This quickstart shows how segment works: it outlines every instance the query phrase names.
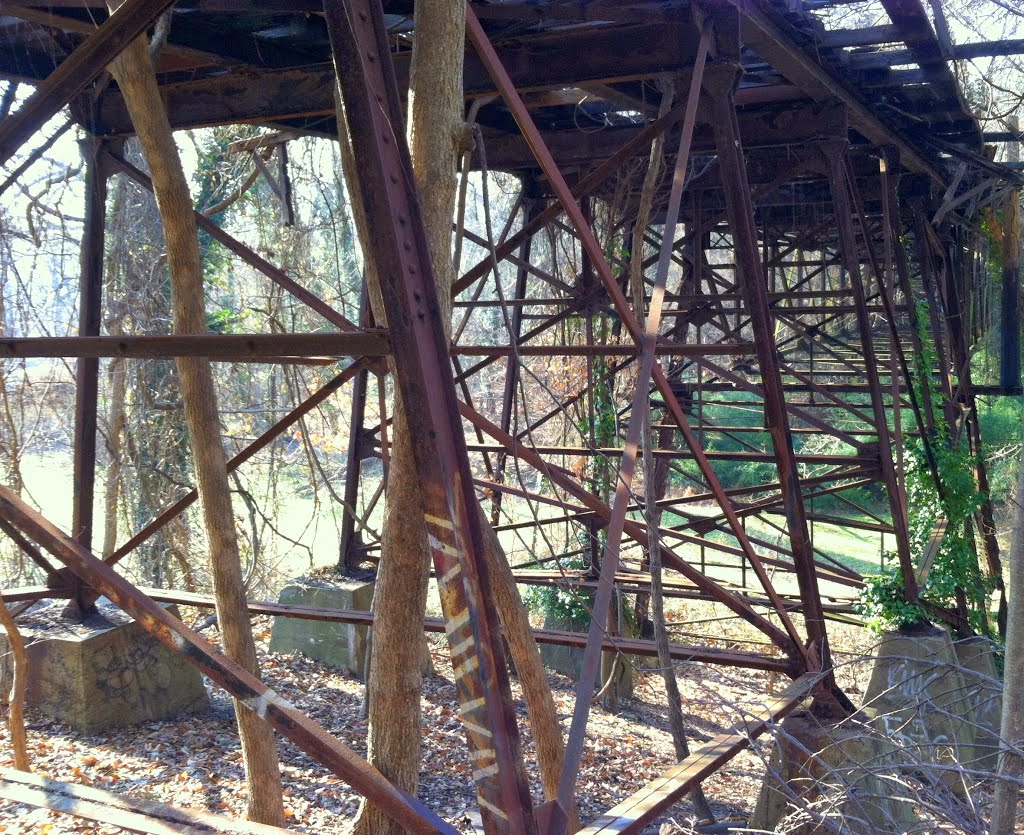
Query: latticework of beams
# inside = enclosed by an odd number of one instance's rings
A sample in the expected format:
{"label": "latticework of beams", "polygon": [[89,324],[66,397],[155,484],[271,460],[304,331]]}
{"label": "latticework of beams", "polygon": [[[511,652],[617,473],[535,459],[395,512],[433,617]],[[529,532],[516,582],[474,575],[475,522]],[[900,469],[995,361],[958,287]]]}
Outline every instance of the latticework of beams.
{"label": "latticework of beams", "polygon": [[[408,75],[407,6],[372,2],[280,3],[258,16],[243,2],[204,0],[176,16],[158,70],[172,125],[183,128],[244,121],[288,130],[270,139],[336,135],[334,86],[341,82],[365,209],[377,233],[373,246],[392,323],[389,331],[358,327],[288,274],[197,212],[199,227],[330,324],[330,332],[119,337],[100,332],[104,181],[115,169],[148,188],[147,176],[118,154],[112,142],[134,130],[116,88],[94,83],[111,57],[170,4],[137,0],[93,30],[91,4],[20,3],[0,19],[13,38],[0,54],[0,75],[40,86],[0,128],[0,157],[6,162],[44,122],[66,104],[90,133],[91,249],[83,259],[80,336],[69,338],[6,338],[0,357],[77,357],[75,539],[0,486],[0,529],[45,569],[58,597],[103,593],[413,832],[455,830],[157,606],[156,599],[207,607],[207,598],[132,587],[114,566],[197,499],[193,490],[102,560],[91,554],[89,535],[96,452],[96,358],[200,356],[234,362],[351,364],[227,463],[234,470],[347,383],[355,380],[342,553],[346,565],[376,559],[380,543],[356,541],[358,496],[371,511],[383,488],[361,474],[363,458],[388,455],[388,420],[366,425],[366,378],[389,355],[411,419],[445,617],[423,625],[449,634],[471,756],[487,761],[476,782],[485,831],[562,835],[573,797],[601,652],[654,655],[653,642],[615,635],[607,614],[612,595],[650,591],[644,553],[656,539],[667,571],[666,597],[705,601],[763,634],[765,651],[676,644],[671,657],[784,673],[795,682],[740,732],[722,737],[598,820],[588,831],[634,832],[804,700],[840,712],[850,704],[834,680],[826,622],[850,617],[861,576],[814,544],[815,524],[842,525],[891,537],[909,601],[927,572],[909,551],[904,440],[916,435],[927,452],[936,433],[935,412],[910,379],[924,331],[934,343],[950,429],[979,442],[969,348],[990,323],[967,210],[995,194],[990,170],[957,173],[917,126],[924,115],[932,138],[975,154],[982,138],[919,2],[891,3],[890,22],[872,30],[825,32],[813,15],[764,0],[706,10],[692,4],[493,4],[469,7],[465,88],[479,131],[467,166],[518,175],[521,190],[500,240],[469,228],[457,230],[466,253],[455,288],[455,316],[500,321],[487,343],[443,339],[403,135],[401,103]],[[590,635],[538,629],[537,640],[585,649],[557,803],[535,809],[527,784],[486,568],[478,502],[489,504],[495,531],[512,543],[542,529],[552,549],[529,553],[513,567],[518,583],[557,586],[593,600]],[[634,230],[640,196],[637,172],[656,137],[664,138],[666,170],[646,229]],[[656,502],[674,518],[649,526],[635,471],[665,459],[679,488]],[[621,283],[634,233],[645,238],[643,309],[634,309]],[[611,381],[614,422],[626,428],[610,446],[595,430],[595,380]],[[373,615],[251,603],[250,611],[369,625]],[[1000,572],[990,512],[982,526],[988,571]],[[33,49],[41,26],[65,30],[59,48]],[[234,39],[210,36],[225,11],[237,11]],[[657,439],[640,439],[641,405],[655,410]],[[863,508],[859,495],[867,487],[884,494],[886,512]],[[848,54],[843,50],[903,42],[905,51]],[[900,63],[917,63],[914,88],[901,88]],[[656,115],[669,78],[680,99]],[[480,399],[494,374],[501,380],[499,396]],[[959,629],[967,628],[961,612],[939,612]],[[298,15],[309,23],[272,38]],[[931,302],[927,322],[916,315],[921,298]],[[68,569],[59,575],[37,546]],[[601,129],[580,131],[581,113]],[[743,484],[728,474],[745,467]]]}

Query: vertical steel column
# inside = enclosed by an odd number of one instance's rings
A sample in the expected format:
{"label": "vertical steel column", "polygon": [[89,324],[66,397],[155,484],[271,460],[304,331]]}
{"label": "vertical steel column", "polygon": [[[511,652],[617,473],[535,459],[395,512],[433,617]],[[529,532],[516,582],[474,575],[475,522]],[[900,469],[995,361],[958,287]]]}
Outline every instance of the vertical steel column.
{"label": "vertical steel column", "polygon": [[[900,360],[903,356],[893,303],[896,294],[895,241],[889,196],[888,164],[884,156],[880,161],[880,181],[882,202],[883,252],[882,272],[878,275],[880,292],[890,324],[889,333],[890,355],[889,362],[890,390],[893,418],[893,434],[896,440],[896,473],[904,519],[908,515],[907,502],[902,412],[900,386]],[[862,205],[858,201],[857,208],[870,257],[871,249]],[[907,375],[905,382],[911,399],[913,399],[913,378]]]}
{"label": "vertical steel column", "polygon": [[950,364],[945,346],[946,342],[944,331],[940,297],[937,291],[934,270],[934,257],[929,246],[927,220],[922,209],[917,208],[914,231],[915,248],[928,309],[929,323],[935,348],[944,403],[944,412],[951,429],[955,422],[953,407],[953,388],[950,373]]}
{"label": "vertical steel column", "polygon": [[[952,250],[962,243],[961,233],[958,229],[957,238],[950,244],[943,271],[946,287],[947,318],[950,330],[950,348],[958,374],[957,389],[960,398],[967,408],[961,419],[968,433],[968,440],[972,453],[979,455],[980,432],[970,364],[970,350],[967,328],[967,317],[963,309],[958,285],[962,283],[964,262]],[[994,535],[994,524],[989,504],[987,520],[981,519],[989,570],[1002,587],[1002,574],[997,545]],[[968,630],[962,592],[958,592],[958,605],[963,620],[961,630]],[[971,529],[972,522],[968,519],[966,535],[969,546],[976,552],[976,542]],[[1000,631],[1005,628],[1004,600],[1001,593],[999,620]],[[976,470],[975,477],[981,491],[981,477],[987,482],[987,472]],[[958,425],[951,422],[951,431],[954,443],[958,436]]]}
{"label": "vertical steel column", "polygon": [[[882,158],[886,167],[883,175],[884,191],[883,198],[886,202],[890,226],[890,234],[894,241],[894,255],[896,274],[899,286],[904,296],[910,330],[911,346],[916,357],[923,357],[923,344],[921,340],[921,323],[918,316],[915,293],[911,284],[910,265],[905,247],[899,240],[902,228],[897,190],[897,180],[894,173],[899,164],[898,150],[890,146],[882,149]],[[931,386],[921,386],[921,401],[919,412],[922,424],[919,428],[931,437],[935,436],[934,416]]]}
{"label": "vertical steel column", "polygon": [[[502,431],[509,432],[515,400],[515,392],[519,378],[519,368],[514,351],[508,356],[500,420]],[[525,298],[528,275],[527,265],[531,256],[533,239],[533,235],[528,235],[520,246],[518,257],[520,264],[517,269],[515,288],[515,299],[521,300]],[[517,345],[521,337],[524,304],[514,304],[511,313],[511,327],[510,340]],[[538,201],[527,197],[522,204],[524,228],[528,227],[538,212]],[[503,451],[498,453],[495,465],[494,479],[500,484],[504,483],[504,478],[507,460],[507,452]],[[499,522],[502,491],[496,491],[492,501],[491,516],[491,524],[496,526]]]}
{"label": "vertical steel column", "polygon": [[[1022,221],[1021,214],[1021,187],[1009,189],[1004,205],[1004,234],[1002,246],[1002,272],[1000,378],[1001,387],[1021,387],[1021,362],[1020,290]],[[1007,146],[1007,157],[1009,162],[1018,162],[1020,154],[1020,141],[1012,141]],[[1019,123],[1015,115],[1006,120],[1008,129],[1015,134],[1019,134]]]}
{"label": "vertical steel column", "polygon": [[[88,138],[81,143],[85,166],[85,205],[83,235],[80,253],[79,308],[78,335],[95,336],[100,333],[105,247],[105,220],[108,168],[100,139]],[[72,533],[78,543],[90,551],[92,544],[96,465],[99,358],[79,358],[76,363],[76,396],[74,420],[73,507]],[[84,604],[77,579],[73,583],[75,605]]]}
{"label": "vertical steel column", "polygon": [[[803,604],[807,634],[817,663],[824,671],[832,667],[823,610],[789,423],[770,313],[765,274],[757,246],[757,235],[750,192],[742,152],[733,94],[741,71],[735,63],[708,67],[703,84],[713,116],[713,129],[735,253],[737,279],[750,319],[763,386],[766,425],[773,442],[797,578]],[[834,675],[827,673],[824,686],[835,692]]]}
{"label": "vertical steel column", "polygon": [[[916,602],[918,594],[918,587],[910,551],[908,521],[893,460],[893,453],[874,343],[853,224],[853,207],[845,165],[847,146],[846,141],[824,141],[818,145],[827,162],[829,182],[834,206],[841,256],[850,278],[850,286],[853,296],[878,440],[879,467],[888,496],[897,550],[906,598],[909,602]],[[893,405],[894,410],[899,407],[898,396]]]}
{"label": "vertical steel column", "polygon": [[463,724],[468,739],[478,800],[485,832],[533,835],[536,827],[486,563],[484,535],[457,403],[449,352],[404,132],[402,111],[379,0],[325,0],[324,11],[354,158],[360,198],[374,240],[363,242],[376,263],[395,361],[394,375],[406,409],[417,472],[421,481],[425,523],[445,618]]}
{"label": "vertical steel column", "polygon": [[[353,386],[348,445],[345,472],[344,501],[342,512],[342,524],[339,542],[339,564],[345,573],[353,571],[359,561],[355,552],[361,543],[356,534],[356,507],[359,492],[362,455],[364,443],[364,423],[369,370],[363,366],[356,376]],[[366,326],[369,304],[365,274],[360,299],[360,323]],[[384,455],[383,446],[384,419],[382,414],[382,456]]]}
{"label": "vertical steel column", "polygon": [[353,385],[352,406],[350,420],[350,433],[345,471],[344,502],[342,510],[342,523],[339,541],[339,563],[345,573],[353,572],[359,561],[356,552],[360,548],[361,540],[356,534],[356,506],[359,491],[361,471],[361,462],[364,443],[364,420],[369,370],[363,368],[357,374]]}

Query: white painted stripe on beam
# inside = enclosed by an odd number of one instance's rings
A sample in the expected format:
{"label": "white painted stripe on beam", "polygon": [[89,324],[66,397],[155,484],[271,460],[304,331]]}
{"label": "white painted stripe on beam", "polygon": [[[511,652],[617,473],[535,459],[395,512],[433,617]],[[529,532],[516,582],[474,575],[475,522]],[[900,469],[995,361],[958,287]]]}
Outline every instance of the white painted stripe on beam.
{"label": "white painted stripe on beam", "polygon": [[479,664],[478,658],[475,655],[470,657],[463,663],[453,669],[453,672],[456,678],[462,678],[468,673],[478,668]]}
{"label": "white painted stripe on beam", "polygon": [[453,523],[450,520],[424,513],[424,518],[427,523],[450,530],[454,529]]}
{"label": "white painted stripe on beam", "polygon": [[492,748],[490,749],[481,749],[469,752],[470,758],[474,760],[484,759],[489,757],[492,758],[496,757],[496,750]]}
{"label": "white painted stripe on beam", "polygon": [[478,792],[478,802],[480,806],[486,809],[496,816],[507,822],[508,818],[507,814],[484,798]]}
{"label": "white painted stripe on beam", "polygon": [[486,704],[486,698],[480,697],[467,702],[460,707],[463,714],[469,713],[474,711],[485,704]]}
{"label": "white painted stripe on beam", "polygon": [[496,773],[499,770],[497,762],[491,765],[480,769],[474,770],[473,775],[474,781],[478,781],[486,777],[488,777]]}
{"label": "white painted stripe on beam", "polygon": [[453,658],[460,655],[473,647],[474,641],[473,636],[471,635],[456,646],[450,651]]}
{"label": "white painted stripe on beam", "polygon": [[268,688],[265,692],[252,698],[243,700],[243,703],[251,709],[261,718],[266,719],[267,710],[270,705],[274,705],[280,708],[294,710],[294,705],[281,697],[273,690]]}
{"label": "white painted stripe on beam", "polygon": [[446,586],[455,576],[461,572],[461,566],[457,562],[439,581]]}
{"label": "white painted stripe on beam", "polygon": [[478,725],[464,718],[462,720],[463,726],[469,731],[491,739],[493,736],[492,732],[486,728]]}
{"label": "white painted stripe on beam", "polygon": [[470,614],[467,608],[447,621],[445,625],[446,633],[450,637],[469,621]]}

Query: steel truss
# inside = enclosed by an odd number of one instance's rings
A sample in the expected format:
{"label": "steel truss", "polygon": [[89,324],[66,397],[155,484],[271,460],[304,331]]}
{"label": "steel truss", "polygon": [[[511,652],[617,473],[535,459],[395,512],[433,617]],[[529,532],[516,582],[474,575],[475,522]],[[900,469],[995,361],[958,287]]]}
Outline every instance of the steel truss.
{"label": "steel truss", "polygon": [[[352,363],[227,463],[235,470],[350,381],[354,387],[342,554],[348,567],[373,557],[376,548],[357,534],[382,492],[361,481],[360,462],[373,454],[388,459],[388,421],[365,425],[368,375],[385,376],[384,356],[391,356],[411,426],[444,617],[423,625],[448,634],[484,828],[488,832],[563,834],[573,798],[602,653],[655,654],[653,641],[619,636],[610,613],[613,595],[650,591],[644,555],[653,538],[660,543],[667,596],[710,601],[763,633],[771,649],[761,652],[674,643],[672,657],[784,673],[794,680],[786,693],[592,823],[585,832],[636,832],[805,700],[834,715],[852,707],[834,680],[826,621],[849,618],[860,575],[814,546],[814,523],[847,525],[892,536],[908,599],[914,601],[930,565],[910,554],[902,440],[917,433],[928,451],[937,431],[929,390],[916,391],[910,374],[925,331],[934,342],[949,431],[981,443],[969,351],[990,320],[976,269],[976,229],[951,207],[965,194],[989,194],[925,141],[884,118],[823,53],[872,42],[866,34],[826,33],[815,51],[794,34],[791,12],[772,2],[605,6],[599,12],[617,25],[637,24],[652,37],[652,57],[630,55],[632,73],[595,51],[588,78],[570,80],[565,41],[538,42],[523,62],[501,37],[503,21],[531,19],[535,9],[514,3],[468,6],[467,92],[491,97],[476,112],[488,169],[522,174],[522,193],[500,239],[456,230],[485,253],[454,284],[457,313],[500,312],[508,331],[491,345],[446,344],[406,146],[401,104],[404,53],[395,54],[381,3],[369,0],[296,3],[286,11],[321,14],[334,70],[303,70],[303,118],[281,99],[259,115],[245,93],[230,105],[213,94],[209,112],[192,112],[180,80],[167,80],[167,102],[175,126],[259,119],[314,133],[306,119],[334,111],[319,89],[339,83],[366,212],[390,328],[354,324],[286,273],[197,213],[198,224],[228,249],[323,317],[334,330],[315,334],[104,337],[100,322],[106,181],[115,171],[151,190],[149,178],[119,155],[110,137],[129,132],[115,93],[94,83],[108,61],[172,4],[131,0],[94,32],[71,13],[26,2],[9,13],[34,26],[43,19],[85,39],[0,128],[0,161],[6,161],[65,104],[95,135],[87,147],[87,199],[78,338],[0,341],[3,357],[78,357],[73,536],[61,531],[0,485],[0,529],[45,570],[51,588],[5,591],[9,602],[64,595],[87,608],[101,593],[413,833],[456,830],[158,606],[158,600],[210,607],[209,597],[131,586],[115,565],[197,500],[190,491],[103,560],[91,553],[99,357],[198,356],[248,362]],[[482,549],[480,500],[489,501],[498,533],[557,528],[585,536],[589,570],[565,570],[558,552],[513,567],[519,583],[550,584],[591,593],[593,618],[588,635],[538,629],[536,640],[585,649],[558,797],[537,805],[531,800]],[[621,281],[625,260],[601,244],[594,211],[658,138],[664,141],[668,171],[645,228],[634,228],[639,196],[633,188],[610,228],[625,240],[640,234],[651,253],[644,263],[643,306],[634,308]],[[981,138],[946,63],[928,59],[938,39],[917,0],[891,4],[892,31],[870,35],[904,42],[922,83],[942,92],[949,138],[972,152]],[[592,385],[600,373],[630,378],[634,396],[615,406],[625,429],[623,447],[600,447],[591,426],[561,446],[534,442],[544,427],[593,409]],[[634,481],[637,462],[663,460],[698,492],[655,499],[681,521],[649,527]],[[593,137],[559,129],[544,109],[571,106],[574,84],[606,101],[610,127]],[[575,363],[582,383],[555,403],[526,403],[524,382],[540,380],[552,359]],[[252,602],[251,612],[369,625],[372,614]],[[775,474],[747,488],[723,486],[721,465],[774,463]],[[680,99],[660,111],[643,84],[668,60]],[[499,406],[472,404],[469,380],[504,369]],[[716,423],[705,412],[721,405],[759,410],[765,429]],[[609,496],[568,465],[572,458],[603,460],[614,475]],[[977,517],[988,572],[1001,576],[990,507]],[[872,484],[885,491],[889,513],[879,517],[845,494]],[[506,496],[554,508],[551,516],[508,520]],[[589,20],[579,4],[553,3],[540,20]],[[555,237],[577,252],[572,276],[550,256]],[[832,452],[806,452],[794,441],[811,436],[830,438]],[[543,475],[545,485],[532,488],[511,475],[522,466]],[[783,534],[774,543],[747,531],[754,518]],[[582,343],[561,338],[573,317],[587,324]],[[656,444],[642,432],[645,405],[656,410]],[[849,516],[814,511],[821,496],[849,509]],[[216,72],[195,84],[226,93],[215,54]],[[935,611],[960,631],[968,628],[962,611]],[[597,344],[593,323],[609,323],[612,339]],[[500,269],[513,267],[512,295],[505,297]],[[167,61],[197,60],[172,43]],[[752,72],[778,76],[770,84],[745,81]],[[878,68],[862,57],[858,84]],[[916,301],[929,301],[928,321],[918,321]],[[367,494],[362,519],[355,517],[360,490]],[[724,438],[740,450],[710,450]]]}

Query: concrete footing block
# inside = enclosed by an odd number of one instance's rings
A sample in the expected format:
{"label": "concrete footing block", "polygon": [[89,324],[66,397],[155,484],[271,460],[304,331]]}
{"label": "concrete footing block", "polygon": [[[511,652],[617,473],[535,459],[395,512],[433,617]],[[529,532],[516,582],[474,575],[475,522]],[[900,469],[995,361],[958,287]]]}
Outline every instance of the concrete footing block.
{"label": "concrete footing block", "polygon": [[[361,678],[365,668],[369,627],[341,623],[276,616],[273,623],[269,648],[271,652],[286,653],[297,652],[328,665],[348,670]],[[311,608],[371,611],[375,582],[339,577],[327,579],[300,578],[292,581],[281,590],[278,603]]]}
{"label": "concrete footing block", "polygon": [[[368,627],[327,621],[275,616],[272,628],[269,648],[271,652],[282,653],[298,652],[308,657],[334,667],[344,669],[362,679],[366,668],[366,659],[373,633]],[[278,603],[311,608],[371,611],[375,585],[375,581],[338,576],[329,578],[300,578],[292,581],[280,592]],[[422,675],[427,676],[435,673],[428,643],[424,637],[421,667]]]}
{"label": "concrete footing block", "polygon": [[[545,668],[566,675],[574,680],[578,679],[582,666],[584,652],[582,648],[550,644],[540,644],[539,649]],[[614,687],[618,698],[632,698],[634,687],[634,672],[632,658],[619,658],[614,673],[616,681]],[[589,621],[585,621],[548,615],[545,619],[544,629],[579,633],[587,633],[590,626]],[[601,681],[598,686],[603,686],[605,682]]]}
{"label": "concrete footing block", "polygon": [[[910,631],[884,633],[878,646],[870,680],[862,703],[874,710],[882,733],[907,752],[908,764],[912,761],[955,765],[973,759],[975,740],[971,701],[953,645],[947,631],[934,627],[919,627]],[[956,773],[948,773],[945,783],[955,788],[963,785]]]}
{"label": "concrete footing block", "polygon": [[1000,744],[1002,701],[1002,682],[997,673],[995,662],[996,647],[990,639],[978,636],[954,641],[953,646],[965,687],[963,703],[967,710],[966,715],[973,726],[974,738],[974,753],[970,762],[964,762],[965,767],[985,771],[995,771]]}
{"label": "concrete footing block", "polygon": [[[210,703],[200,672],[181,656],[159,642],[110,602],[101,598],[96,611],[80,623],[69,622],[60,615],[67,601],[56,601],[34,609],[19,618],[19,627],[27,646],[27,681],[26,704],[85,733],[173,718],[178,715],[207,709]],[[9,692],[13,671],[13,660],[5,637],[0,637],[0,692]],[[175,606],[165,606],[173,614],[178,615]]]}
{"label": "concrete footing block", "polygon": [[900,784],[886,779],[892,772],[887,760],[886,743],[874,724],[871,713],[859,713],[839,723],[821,723],[811,712],[801,711],[786,717],[775,736],[775,747],[769,762],[768,770],[749,825],[751,830],[803,835],[840,831],[849,835],[878,835],[904,832],[913,819],[913,809],[892,789]]}
{"label": "concrete footing block", "polygon": [[965,798],[975,780],[963,770],[990,771],[998,752],[1001,691],[994,664],[992,643],[985,638],[972,638],[953,643],[945,630],[923,625],[906,631],[885,633],[879,642],[862,708],[852,717],[836,724],[821,724],[809,712],[794,713],[783,722],[750,826],[754,831],[782,831],[801,835],[838,830],[853,835],[897,835],[915,827],[915,803],[937,791]]}

